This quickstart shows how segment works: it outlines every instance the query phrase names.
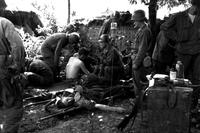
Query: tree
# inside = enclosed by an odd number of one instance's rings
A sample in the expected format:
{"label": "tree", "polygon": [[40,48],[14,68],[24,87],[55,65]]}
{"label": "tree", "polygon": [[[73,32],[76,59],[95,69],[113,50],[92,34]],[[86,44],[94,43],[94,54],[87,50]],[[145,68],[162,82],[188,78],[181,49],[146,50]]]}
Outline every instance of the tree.
{"label": "tree", "polygon": [[152,44],[153,46],[151,46],[150,51],[152,52],[154,47],[154,45],[156,41],[156,34],[157,36],[156,29],[156,25],[157,11],[158,7],[162,7],[166,5],[169,9],[173,7],[177,6],[181,4],[187,5],[188,1],[189,0],[178,0],[178,1],[176,0],[129,0],[130,4],[137,4],[138,1],[142,2],[143,3],[148,6],[149,6],[149,21],[151,26],[152,36]]}
{"label": "tree", "polygon": [[71,12],[70,13],[71,8],[70,10],[71,6],[70,0],[68,0],[68,17],[67,24],[71,23],[70,22],[70,18]]}

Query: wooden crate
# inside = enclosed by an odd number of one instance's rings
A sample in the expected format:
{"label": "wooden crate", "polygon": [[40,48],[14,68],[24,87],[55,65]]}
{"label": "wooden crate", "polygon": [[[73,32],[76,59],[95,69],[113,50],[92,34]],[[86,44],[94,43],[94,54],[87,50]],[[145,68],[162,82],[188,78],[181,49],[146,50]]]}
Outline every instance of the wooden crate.
{"label": "wooden crate", "polygon": [[[166,87],[151,87],[148,92],[147,99],[147,108],[146,112],[147,122],[147,127],[148,127],[145,133],[161,133],[159,132],[166,133],[189,133],[190,128],[190,109],[192,93],[192,89],[191,88],[183,87],[176,87],[174,88],[174,92],[171,91],[169,93],[169,89]],[[172,99],[171,95],[174,96],[176,96]],[[172,95],[173,93],[175,94],[176,95]]]}

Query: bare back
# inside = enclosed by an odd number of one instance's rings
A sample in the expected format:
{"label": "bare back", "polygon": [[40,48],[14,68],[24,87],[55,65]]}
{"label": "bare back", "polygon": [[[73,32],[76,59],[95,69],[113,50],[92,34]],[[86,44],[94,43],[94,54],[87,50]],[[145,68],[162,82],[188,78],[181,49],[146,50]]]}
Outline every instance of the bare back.
{"label": "bare back", "polygon": [[84,63],[77,57],[70,57],[70,58],[66,66],[66,78],[69,79],[75,79],[79,77],[80,73],[80,71],[82,71],[86,74],[90,73],[89,72],[85,67]]}

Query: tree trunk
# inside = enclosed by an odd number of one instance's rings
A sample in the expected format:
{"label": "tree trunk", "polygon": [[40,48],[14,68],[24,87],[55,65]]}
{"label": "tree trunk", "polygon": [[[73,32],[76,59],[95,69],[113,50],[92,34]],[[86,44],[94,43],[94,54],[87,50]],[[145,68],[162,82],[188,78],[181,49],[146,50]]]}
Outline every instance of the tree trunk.
{"label": "tree trunk", "polygon": [[157,9],[157,1],[159,0],[150,0],[149,7],[149,20],[151,28],[152,34],[152,43],[149,50],[149,53],[152,54],[155,44],[156,40],[157,33],[156,32],[156,23]]}
{"label": "tree trunk", "polygon": [[71,6],[70,0],[68,0],[68,17],[67,24],[71,23],[70,22],[70,18],[71,12],[70,13],[71,8],[70,10]]}

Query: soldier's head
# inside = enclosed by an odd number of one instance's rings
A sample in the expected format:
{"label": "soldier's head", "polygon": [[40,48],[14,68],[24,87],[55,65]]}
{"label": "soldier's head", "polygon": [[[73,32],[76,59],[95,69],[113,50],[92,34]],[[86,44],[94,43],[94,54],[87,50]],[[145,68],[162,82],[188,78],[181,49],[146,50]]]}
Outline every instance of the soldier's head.
{"label": "soldier's head", "polygon": [[78,52],[79,58],[79,59],[83,60],[87,57],[89,53],[87,49],[85,47],[81,47],[83,48],[80,48]]}
{"label": "soldier's head", "polygon": [[195,15],[199,12],[200,8],[200,1],[198,0],[191,0],[192,7],[189,9],[191,10],[190,13]]}
{"label": "soldier's head", "polygon": [[69,34],[66,33],[66,36],[68,40],[68,44],[67,42],[63,47],[64,47],[69,44],[70,45],[73,47],[76,52],[77,52],[80,46],[80,36],[77,32],[73,32]]}
{"label": "soldier's head", "polygon": [[147,18],[146,18],[144,10],[138,10],[134,11],[132,18],[132,19],[134,22],[135,28],[137,28],[141,26],[141,24],[145,23],[147,20]]}
{"label": "soldier's head", "polygon": [[99,39],[99,41],[98,39],[100,49],[104,49],[107,45],[108,46],[110,42],[110,38],[108,34],[102,34]]}
{"label": "soldier's head", "polygon": [[80,36],[77,32],[73,32],[69,34],[68,35],[68,40],[70,44],[76,44],[80,43]]}
{"label": "soldier's head", "polygon": [[75,32],[76,27],[72,24],[68,24],[70,25],[67,25],[66,30],[67,35],[68,34],[74,32]]}

